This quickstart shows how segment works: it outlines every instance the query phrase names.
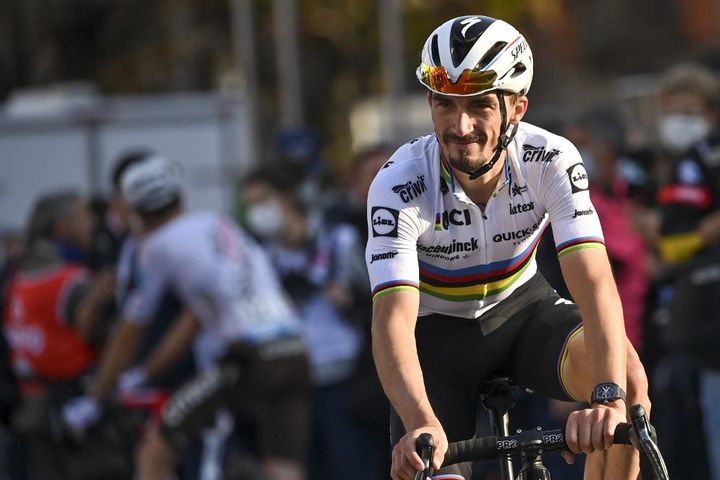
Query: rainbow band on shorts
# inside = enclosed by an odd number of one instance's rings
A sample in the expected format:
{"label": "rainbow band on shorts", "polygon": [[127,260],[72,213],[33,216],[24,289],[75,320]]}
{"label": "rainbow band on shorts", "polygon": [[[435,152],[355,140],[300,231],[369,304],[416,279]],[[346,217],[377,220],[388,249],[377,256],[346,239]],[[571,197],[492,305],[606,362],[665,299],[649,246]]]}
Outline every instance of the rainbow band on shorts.
{"label": "rainbow band on shorts", "polygon": [[582,332],[584,328],[582,323],[579,323],[567,336],[562,348],[560,357],[558,358],[557,373],[560,384],[562,388],[568,397],[577,401],[585,401],[581,398],[577,398],[567,387],[563,374],[568,356],[570,342],[578,335]]}

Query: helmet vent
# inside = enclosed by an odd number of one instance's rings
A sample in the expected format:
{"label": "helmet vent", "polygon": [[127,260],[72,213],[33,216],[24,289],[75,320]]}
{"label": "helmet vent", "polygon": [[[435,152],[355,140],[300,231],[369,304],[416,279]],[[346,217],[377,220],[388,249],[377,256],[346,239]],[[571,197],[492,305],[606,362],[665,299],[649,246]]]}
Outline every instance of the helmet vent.
{"label": "helmet vent", "polygon": [[504,49],[508,42],[496,42],[486,53],[478,63],[475,67],[475,69],[479,70],[483,69]]}
{"label": "helmet vent", "polygon": [[526,66],[522,63],[518,63],[515,67],[511,76],[513,78],[521,74],[527,70]]}
{"label": "helmet vent", "polygon": [[431,42],[431,58],[435,66],[439,66],[442,65],[441,58],[440,60],[438,41],[438,36],[434,35]]}

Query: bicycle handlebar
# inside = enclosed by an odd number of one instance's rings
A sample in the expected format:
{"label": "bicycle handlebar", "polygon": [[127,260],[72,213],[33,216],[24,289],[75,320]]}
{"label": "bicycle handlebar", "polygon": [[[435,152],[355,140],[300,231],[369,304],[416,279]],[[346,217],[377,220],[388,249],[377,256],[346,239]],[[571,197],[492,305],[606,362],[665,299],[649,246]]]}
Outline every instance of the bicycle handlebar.
{"label": "bicycle handlebar", "polygon": [[[442,466],[471,461],[494,459],[508,457],[541,455],[545,452],[567,450],[564,433],[561,429],[543,431],[540,426],[532,430],[520,431],[516,434],[505,437],[489,436],[481,437],[450,443]],[[654,439],[654,429],[648,422],[642,405],[633,405],[630,410],[632,422],[619,424],[616,428],[613,440],[615,444],[631,444],[640,451],[642,479],[669,480],[668,472],[661,454]],[[432,470],[430,463],[434,449],[434,443],[431,434],[423,433],[417,438],[417,450],[425,466],[425,470],[416,475],[415,480],[423,480],[431,478]]]}

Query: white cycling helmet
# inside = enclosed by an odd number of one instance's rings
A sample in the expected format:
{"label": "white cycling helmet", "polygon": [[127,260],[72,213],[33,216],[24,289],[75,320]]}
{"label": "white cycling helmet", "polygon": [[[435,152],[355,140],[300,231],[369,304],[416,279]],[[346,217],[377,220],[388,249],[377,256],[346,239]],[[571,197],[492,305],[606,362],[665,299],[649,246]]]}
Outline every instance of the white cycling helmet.
{"label": "white cycling helmet", "polygon": [[514,27],[504,21],[484,16],[462,16],[447,21],[434,30],[426,41],[421,54],[421,63],[416,72],[417,79],[429,89],[437,93],[456,96],[476,95],[495,90],[525,94],[529,91],[533,74],[533,66],[532,53],[526,40]]}
{"label": "white cycling helmet", "polygon": [[169,205],[178,199],[182,189],[177,166],[159,155],[153,155],[129,167],[122,176],[121,181],[122,194],[129,205],[133,208],[144,213],[153,213]]}

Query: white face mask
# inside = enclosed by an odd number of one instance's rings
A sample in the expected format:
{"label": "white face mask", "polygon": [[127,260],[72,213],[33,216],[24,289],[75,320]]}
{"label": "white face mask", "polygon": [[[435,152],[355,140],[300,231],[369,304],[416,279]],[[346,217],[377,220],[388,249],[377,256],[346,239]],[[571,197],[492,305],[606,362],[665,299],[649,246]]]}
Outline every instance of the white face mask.
{"label": "white face mask", "polygon": [[249,229],[261,238],[267,240],[276,239],[279,237],[286,225],[286,218],[279,200],[269,199],[249,206],[246,212],[246,222]]}
{"label": "white face mask", "polygon": [[704,138],[709,132],[711,127],[708,121],[703,117],[698,115],[680,114],[668,114],[660,116],[658,123],[658,132],[661,145],[669,151],[673,153],[683,153],[694,144]]}

